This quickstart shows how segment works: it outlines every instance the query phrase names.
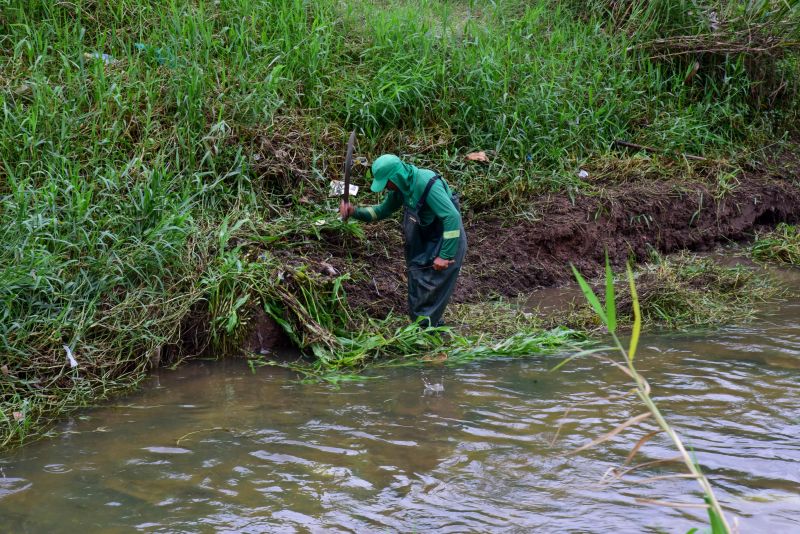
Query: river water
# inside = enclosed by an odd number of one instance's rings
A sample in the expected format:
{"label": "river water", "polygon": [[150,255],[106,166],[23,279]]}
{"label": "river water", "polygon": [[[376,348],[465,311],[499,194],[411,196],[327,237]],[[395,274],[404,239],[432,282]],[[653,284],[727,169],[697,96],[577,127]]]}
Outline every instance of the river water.
{"label": "river water", "polygon": [[[200,361],[156,373],[141,391],[101,408],[82,411],[59,426],[60,435],[0,457],[0,515],[3,532],[424,532],[682,532],[705,523],[704,510],[671,508],[637,503],[636,498],[699,503],[695,481],[675,478],[641,483],[643,478],[682,473],[679,463],[664,463],[636,470],[612,484],[600,482],[605,472],[622,464],[635,441],[654,426],[648,424],[622,433],[609,442],[571,457],[564,454],[644,410],[638,403],[601,400],[627,386],[622,374],[593,360],[579,361],[553,374],[547,371],[559,358],[535,356],[526,359],[482,361],[464,367],[382,370],[379,378],[339,386],[299,383],[283,369],[261,368],[253,372],[241,361]],[[657,403],[691,448],[742,532],[800,532],[800,299],[792,299],[766,310],[751,324],[686,334],[650,334],[643,339],[638,366],[651,382]],[[676,452],[662,436],[644,445],[633,463],[671,458]],[[426,391],[424,381],[443,385],[443,391]],[[561,421],[567,421],[557,442],[550,444]],[[564,419],[565,408],[581,403]]]}

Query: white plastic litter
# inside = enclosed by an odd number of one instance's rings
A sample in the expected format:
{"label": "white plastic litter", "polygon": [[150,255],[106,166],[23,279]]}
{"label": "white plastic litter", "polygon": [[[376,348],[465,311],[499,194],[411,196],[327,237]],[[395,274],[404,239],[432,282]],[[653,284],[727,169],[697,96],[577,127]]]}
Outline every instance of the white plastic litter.
{"label": "white plastic litter", "polygon": [[584,169],[580,169],[578,173],[578,177],[584,179],[589,177],[589,173],[585,170]]}
{"label": "white plastic litter", "polygon": [[72,368],[74,368],[78,366],[78,362],[76,360],[73,356],[73,354],[69,346],[65,344],[63,347],[66,352],[66,355],[68,360],[71,367]]}
{"label": "white plastic litter", "polygon": [[430,382],[424,377],[422,377],[422,381],[424,385],[423,395],[434,395],[438,396],[444,392],[444,380],[438,383],[436,382]]}
{"label": "white plastic litter", "polygon": [[107,65],[116,63],[118,61],[108,54],[96,52],[92,53],[84,53],[84,57],[88,59],[95,59],[103,61],[103,63]]}
{"label": "white plastic litter", "polygon": [[[330,192],[329,196],[333,197],[342,196],[344,192],[344,181],[333,180],[330,184]],[[349,194],[352,196],[356,196],[359,190],[358,186],[351,184],[349,186]]]}

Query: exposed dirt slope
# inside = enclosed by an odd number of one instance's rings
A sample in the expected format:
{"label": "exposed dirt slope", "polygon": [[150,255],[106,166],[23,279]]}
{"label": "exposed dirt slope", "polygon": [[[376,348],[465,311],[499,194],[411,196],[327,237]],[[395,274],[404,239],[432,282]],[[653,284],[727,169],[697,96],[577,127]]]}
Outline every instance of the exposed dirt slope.
{"label": "exposed dirt slope", "polygon": [[[789,179],[778,176],[745,176],[732,194],[717,201],[708,186],[700,183],[631,183],[605,188],[601,196],[581,196],[572,201],[564,194],[554,194],[536,200],[527,212],[534,214],[535,220],[505,221],[477,216],[466,224],[470,248],[454,299],[460,302],[477,301],[494,295],[515,296],[538,287],[557,285],[571,278],[569,267],[570,261],[586,274],[598,274],[607,248],[614,264],[620,265],[629,257],[643,259],[651,248],[667,254],[681,249],[705,250],[725,241],[746,239],[755,227],[800,219],[800,188]],[[374,314],[383,315],[393,308],[402,313],[405,301],[405,281],[401,242],[398,229],[390,247],[397,252],[390,257],[368,245],[349,244],[350,250],[338,243],[331,243],[329,262],[343,272],[360,265],[368,280],[352,281],[347,289],[351,305],[365,307]]]}

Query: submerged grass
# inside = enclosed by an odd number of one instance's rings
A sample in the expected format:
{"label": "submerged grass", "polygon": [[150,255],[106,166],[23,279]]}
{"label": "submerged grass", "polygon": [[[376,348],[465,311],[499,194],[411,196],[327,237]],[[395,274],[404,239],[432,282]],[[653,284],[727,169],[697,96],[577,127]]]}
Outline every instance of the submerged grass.
{"label": "submerged grass", "polygon": [[[215,2],[132,0],[98,1],[0,0],[0,448],[35,438],[55,415],[136,383],[147,367],[210,347],[221,352],[238,345],[255,306],[265,306],[297,325],[296,340],[302,347],[318,347],[320,358],[345,341],[343,309],[337,280],[314,278],[291,253],[301,247],[324,248],[331,233],[362,240],[358,226],[334,222],[325,197],[328,179],[337,176],[346,130],[358,129],[361,154],[372,157],[383,151],[397,151],[416,163],[441,169],[463,194],[468,210],[506,209],[542,191],[575,191],[587,186],[574,172],[583,160],[607,157],[616,138],[718,158],[731,158],[739,146],[779,136],[797,119],[797,102],[776,99],[771,110],[753,104],[750,94],[762,81],[746,67],[748,51],[737,52],[713,66],[714,79],[725,80],[711,91],[687,84],[685,72],[671,63],[652,59],[635,32],[609,30],[605,11],[576,13],[566,2],[507,0],[489,3],[430,0],[387,4],[362,0],[222,0]],[[369,356],[349,355],[357,365],[383,357],[409,333],[375,338],[375,325],[363,340],[375,346]],[[788,48],[773,70],[792,88],[797,83],[797,55]],[[462,156],[473,149],[487,149],[491,162],[484,166],[465,163]]]}
{"label": "submerged grass", "polygon": [[261,359],[260,365],[276,365],[290,368],[312,381],[324,381],[335,383],[344,380],[359,379],[364,376],[358,373],[368,367],[373,368],[434,365],[457,365],[480,359],[511,357],[523,357],[540,354],[552,354],[576,349],[589,342],[588,338],[581,332],[565,328],[555,328],[550,330],[528,329],[504,338],[500,336],[464,336],[447,327],[422,329],[416,324],[399,326],[393,332],[389,326],[391,318],[385,321],[373,321],[372,328],[346,337],[337,338],[338,343],[329,349],[316,348],[314,360],[300,360],[288,363]]}

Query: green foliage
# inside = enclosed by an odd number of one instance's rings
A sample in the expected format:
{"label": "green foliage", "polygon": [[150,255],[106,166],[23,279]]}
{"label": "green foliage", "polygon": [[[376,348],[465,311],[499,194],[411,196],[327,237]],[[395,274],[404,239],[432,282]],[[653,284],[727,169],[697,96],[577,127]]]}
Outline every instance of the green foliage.
{"label": "green foliage", "polygon": [[[772,279],[761,275],[747,266],[723,266],[712,258],[685,253],[668,257],[654,256],[652,260],[637,270],[637,287],[629,283],[629,289],[621,289],[615,299],[618,316],[616,323],[631,327],[636,313],[640,313],[644,324],[653,327],[682,328],[728,324],[734,321],[746,320],[752,316],[758,304],[780,296],[781,290]],[[575,328],[591,329],[596,325],[595,314],[604,325],[607,321],[608,312],[600,304],[592,289],[577,272],[576,277],[583,292],[589,306],[579,306],[557,316],[556,319]]]}
{"label": "green foliage", "polygon": [[744,106],[754,109],[782,107],[798,112],[796,97],[800,84],[800,77],[793,65],[797,63],[800,34],[800,3],[796,0],[741,0],[726,2],[711,0],[634,0],[630,2],[614,2],[606,0],[593,0],[588,2],[569,2],[578,14],[586,13],[588,7],[593,13],[603,13],[602,19],[608,31],[623,33],[630,38],[635,48],[646,53],[653,60],[684,81],[684,85],[696,87],[695,95],[704,94],[706,104],[712,99],[726,101],[732,118],[739,120],[746,115]]}
{"label": "green foliage", "polygon": [[584,296],[594,311],[604,324],[608,324],[608,319],[606,309],[600,304],[599,300],[587,282],[574,266],[572,268],[574,274]]}
{"label": "green foliage", "polygon": [[[636,351],[638,346],[638,342],[640,335],[642,322],[639,299],[637,292],[632,268],[628,265],[626,273],[627,272],[632,303],[633,317],[633,324],[631,334],[631,338],[627,354],[631,362],[635,357]],[[607,280],[611,277],[607,272]]]}
{"label": "green foliage", "polygon": [[581,346],[587,342],[587,338],[579,332],[564,328],[545,330],[529,329],[504,339],[490,339],[483,336],[464,336],[448,328],[422,328],[417,324],[405,324],[393,328],[394,319],[390,317],[381,321],[371,319],[361,330],[337,337],[334,344],[329,346],[319,343],[310,347],[315,357],[312,361],[301,361],[288,364],[274,361],[264,362],[271,365],[283,365],[300,373],[310,380],[322,380],[334,383],[343,379],[355,379],[356,373],[366,368],[405,366],[416,366],[428,364],[458,365],[474,360],[503,357],[525,357],[537,354],[550,354]]}
{"label": "green foliage", "polygon": [[744,320],[752,316],[757,304],[777,297],[781,293],[772,280],[745,266],[722,266],[710,258],[701,258],[685,254],[669,259],[659,259],[642,269],[640,284],[642,291],[641,298],[643,313],[647,322],[670,327],[728,324],[734,320]]}
{"label": "green foliage", "polygon": [[616,308],[614,289],[614,279],[608,255],[606,252],[605,273],[605,307],[601,306],[599,300],[592,289],[587,282],[575,267],[571,266],[574,275],[579,285],[584,296],[594,311],[606,327],[610,333],[614,333],[617,327]]}
{"label": "green foliage", "polygon": [[[194,348],[231,349],[242,339],[254,306],[269,306],[304,346],[314,346],[328,357],[350,316],[341,306],[341,282],[306,279],[303,269],[273,252],[317,246],[334,232],[344,239],[364,239],[360,226],[335,220],[323,202],[326,180],[337,175],[343,131],[357,127],[364,155],[392,150],[445,172],[471,207],[492,209],[522,203],[541,190],[575,190],[583,185],[573,172],[577,161],[604,154],[616,137],[709,155],[725,155],[740,143],[764,137],[793,117],[790,104],[760,116],[745,103],[751,88],[744,63],[724,65],[726,83],[715,92],[699,92],[683,83],[684,75],[647,59],[634,32],[607,32],[599,12],[582,21],[559,2],[508,0],[484,4],[432,0],[386,4],[360,0],[225,0],[206,2],[137,0],[97,1],[0,0],[0,317],[0,351],[9,374],[0,375],[0,445],[19,442],[43,427],[51,416],[137,382],[152,358],[178,357],[182,338],[191,337]],[[477,148],[490,150],[491,163],[484,167],[463,162],[464,153]],[[78,361],[77,371],[69,367],[62,344],[70,347]],[[384,354],[387,340],[370,339],[373,354]],[[781,58],[781,73],[797,66],[789,54]],[[354,363],[371,359],[351,354]]]}

